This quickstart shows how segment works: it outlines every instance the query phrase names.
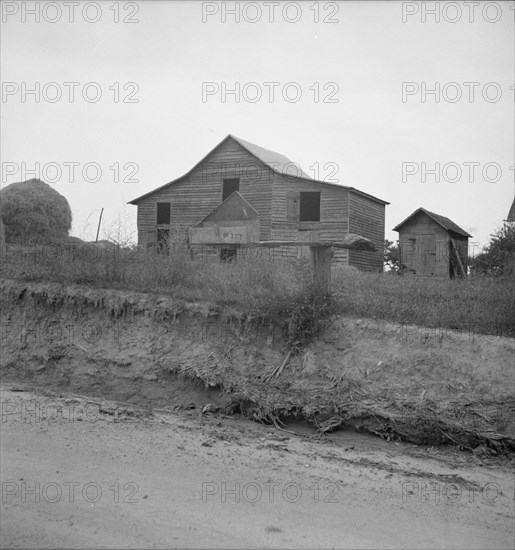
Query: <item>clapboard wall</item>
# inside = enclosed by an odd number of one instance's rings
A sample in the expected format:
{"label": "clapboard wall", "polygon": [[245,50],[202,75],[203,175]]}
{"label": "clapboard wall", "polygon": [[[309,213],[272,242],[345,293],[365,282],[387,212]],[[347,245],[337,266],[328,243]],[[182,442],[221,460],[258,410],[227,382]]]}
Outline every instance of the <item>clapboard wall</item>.
{"label": "clapboard wall", "polygon": [[[239,191],[258,213],[260,224],[260,240],[327,242],[340,242],[347,233],[356,233],[372,240],[378,248],[377,252],[352,252],[342,249],[334,249],[333,264],[352,265],[361,269],[382,271],[383,258],[385,215],[385,202],[351,188],[287,175],[273,170],[230,136],[222,142],[186,175],[132,202],[138,206],[138,243],[143,246],[155,246],[157,231],[160,227],[170,229],[172,234],[185,236],[189,227],[197,224],[222,202],[223,179],[240,178]],[[299,221],[300,192],[320,192],[320,219],[316,221]],[[170,202],[171,220],[168,226],[157,226],[157,206],[158,202]],[[281,257],[309,257],[308,249],[291,246],[279,253]]]}
{"label": "clapboard wall", "polygon": [[234,140],[226,140],[187,175],[156,191],[138,201],[138,241],[140,245],[152,244],[155,240],[158,202],[171,202],[171,228],[187,228],[197,224],[222,202],[223,179],[240,178],[239,191],[259,214],[261,240],[269,240],[271,228],[272,191],[273,173],[271,169],[253,156]]}
{"label": "clapboard wall", "polygon": [[[309,240],[325,242],[340,242],[347,233],[356,233],[373,241],[377,248],[377,252],[357,252],[340,249],[334,249],[333,264],[350,265],[363,270],[382,271],[383,267],[384,234],[385,230],[385,202],[350,188],[286,176],[281,174],[274,175],[272,222],[272,240],[295,240],[302,241]],[[320,222],[299,222],[298,213],[293,211],[292,205],[298,198],[301,192],[320,191]]]}
{"label": "clapboard wall", "polygon": [[385,231],[385,205],[351,190],[349,193],[349,232],[364,236],[372,240],[376,247],[376,252],[349,251],[349,264],[360,269],[370,271],[383,271],[383,266]]}
{"label": "clapboard wall", "polygon": [[[460,258],[466,273],[468,256],[468,238],[457,234],[444,228],[425,213],[421,212],[403,224],[399,232],[399,243],[401,262],[405,267],[406,273],[425,276],[449,277],[451,270],[451,250],[450,243],[451,237],[458,247]],[[431,263],[427,262],[430,256],[434,257]]]}
{"label": "clapboard wall", "polygon": [[[349,192],[347,188],[333,185],[325,185],[315,181],[275,173],[273,187],[273,201],[271,223],[272,240],[335,242],[340,241],[349,232],[348,217],[348,208]],[[300,192],[320,192],[320,222],[299,222],[299,216]],[[348,264],[348,251],[343,249],[335,249],[334,263]],[[308,255],[307,250],[301,250],[299,254]]]}

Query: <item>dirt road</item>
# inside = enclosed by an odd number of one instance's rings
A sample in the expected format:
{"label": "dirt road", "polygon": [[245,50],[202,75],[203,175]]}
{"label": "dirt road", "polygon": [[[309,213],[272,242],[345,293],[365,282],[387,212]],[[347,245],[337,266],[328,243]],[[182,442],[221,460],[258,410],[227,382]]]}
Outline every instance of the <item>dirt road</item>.
{"label": "dirt road", "polygon": [[514,533],[514,481],[510,461],[486,459],[448,449],[432,449],[392,443],[348,431],[319,441],[312,437],[301,437],[238,419],[189,411],[154,411],[153,416],[122,408],[77,396],[34,393],[10,386],[2,388],[1,461],[2,497],[1,548],[87,547],[92,548],[244,548],[513,548]]}

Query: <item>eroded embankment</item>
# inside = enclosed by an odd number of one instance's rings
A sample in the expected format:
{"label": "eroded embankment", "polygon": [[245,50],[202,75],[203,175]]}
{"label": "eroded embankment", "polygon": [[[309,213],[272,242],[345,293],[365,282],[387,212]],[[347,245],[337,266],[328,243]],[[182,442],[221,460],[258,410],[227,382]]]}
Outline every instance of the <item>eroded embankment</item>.
{"label": "eroded embankment", "polygon": [[318,339],[297,353],[288,353],[287,321],[245,316],[236,311],[208,304],[194,304],[155,295],[52,284],[1,281],[2,333],[1,373],[4,380],[20,380],[145,406],[212,406],[233,410],[237,408],[254,419],[275,422],[292,414],[310,421],[324,432],[348,423],[387,438],[399,437],[415,443],[454,443],[471,449],[480,446],[497,452],[515,447],[513,340],[447,331],[437,331],[368,320],[334,317],[324,322]]}
{"label": "eroded embankment", "polygon": [[[199,406],[206,403],[227,404],[234,399],[226,393],[231,390],[231,384],[218,378],[216,367],[223,364],[234,369],[234,374],[247,371],[260,374],[280,358],[279,331],[262,319],[249,319],[230,309],[225,310],[212,304],[189,303],[157,295],[45,283],[24,284],[20,282],[1,280],[0,295],[3,351],[0,364],[3,379],[16,379],[139,404],[153,406]],[[197,376],[197,369],[202,369],[203,377]],[[228,391],[221,397],[221,389]]]}

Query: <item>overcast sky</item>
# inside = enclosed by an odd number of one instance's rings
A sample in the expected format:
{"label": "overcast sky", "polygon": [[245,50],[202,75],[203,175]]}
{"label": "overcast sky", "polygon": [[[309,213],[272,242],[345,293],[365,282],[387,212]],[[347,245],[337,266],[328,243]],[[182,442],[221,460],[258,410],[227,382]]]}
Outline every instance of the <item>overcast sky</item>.
{"label": "overcast sky", "polygon": [[[103,226],[106,231],[120,218],[130,232],[135,230],[135,208],[126,202],[184,174],[229,133],[288,156],[312,176],[352,186],[390,202],[386,210],[386,237],[398,238],[391,229],[420,206],[451,218],[483,245],[505,219],[514,196],[514,2],[467,3],[445,2],[290,2],[262,3],[152,1],[136,2],[2,2],[1,55],[2,98],[1,105],[2,185],[39,176],[67,197],[73,212],[73,235],[94,240],[100,208],[105,208]],[[223,82],[239,94],[223,94]],[[439,163],[438,183],[432,171]]]}

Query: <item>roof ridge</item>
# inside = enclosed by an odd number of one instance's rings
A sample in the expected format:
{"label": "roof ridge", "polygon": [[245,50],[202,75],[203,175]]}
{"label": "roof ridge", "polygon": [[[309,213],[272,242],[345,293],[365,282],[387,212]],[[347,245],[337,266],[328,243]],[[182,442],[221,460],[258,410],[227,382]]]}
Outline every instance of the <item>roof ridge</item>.
{"label": "roof ridge", "polygon": [[436,223],[441,226],[448,231],[451,231],[455,233],[460,234],[467,237],[473,237],[469,233],[464,230],[449,218],[440,214],[435,213],[428,210],[422,207],[420,207],[416,210],[404,220],[396,226],[393,230],[398,231],[400,227],[406,223],[412,218],[419,212],[423,212],[432,219]]}
{"label": "roof ridge", "polygon": [[[230,137],[256,158],[271,168],[274,172],[288,176],[300,177],[312,180],[312,179],[302,168],[299,163],[290,159],[283,154],[261,146],[238,137],[230,133],[227,137]],[[293,175],[283,168],[289,164],[295,165],[297,169],[297,174]]]}

